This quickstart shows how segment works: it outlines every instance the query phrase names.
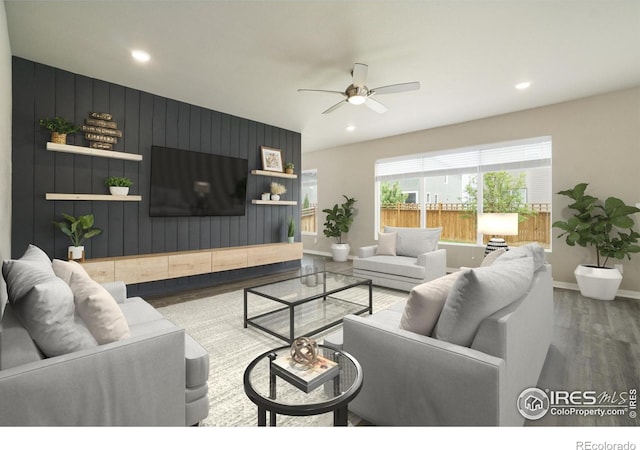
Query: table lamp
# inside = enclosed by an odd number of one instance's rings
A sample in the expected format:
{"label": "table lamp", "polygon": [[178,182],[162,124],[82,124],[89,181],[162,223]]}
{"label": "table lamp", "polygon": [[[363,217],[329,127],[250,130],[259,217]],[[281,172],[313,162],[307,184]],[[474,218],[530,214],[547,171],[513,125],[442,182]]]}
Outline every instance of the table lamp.
{"label": "table lamp", "polygon": [[478,215],[478,231],[483,234],[492,236],[487,245],[485,251],[485,256],[491,252],[500,248],[509,249],[505,239],[497,236],[518,235],[518,213],[485,213]]}

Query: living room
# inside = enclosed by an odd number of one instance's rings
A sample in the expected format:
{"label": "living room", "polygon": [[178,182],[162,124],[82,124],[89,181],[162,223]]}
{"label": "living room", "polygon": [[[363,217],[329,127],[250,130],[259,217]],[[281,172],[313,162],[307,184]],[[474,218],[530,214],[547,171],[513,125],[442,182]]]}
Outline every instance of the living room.
{"label": "living room", "polygon": [[[94,213],[104,234],[86,242],[87,259],[286,242],[285,222],[292,215],[297,226],[295,240],[302,243],[305,257],[328,257],[332,241],[321,233],[302,233],[299,205],[269,207],[249,203],[246,217],[214,220],[215,233],[194,219],[155,220],[148,215],[149,154],[152,144],[247,157],[251,170],[262,168],[260,146],[279,149],[285,162],[293,162],[297,174],[314,169],[317,175],[318,211],[342,201],[344,194],[357,199],[357,214],[348,236],[354,258],[358,248],[376,243],[376,162],[385,159],[551,135],[553,144],[551,217],[555,220],[567,219],[567,200],[554,194],[586,181],[593,195],[618,197],[633,205],[640,202],[635,175],[640,164],[640,97],[638,52],[638,4],[632,1],[600,2],[516,2],[497,6],[441,5],[430,15],[413,2],[350,3],[336,38],[329,40],[331,19],[345,6],[326,2],[268,2],[258,3],[235,2],[163,2],[155,19],[147,2],[130,2],[113,8],[114,17],[104,21],[104,31],[94,24],[106,14],[102,2],[51,2],[43,3],[3,1],[1,82],[3,103],[0,119],[0,152],[9,164],[2,164],[0,205],[11,214],[2,215],[0,250],[3,259],[20,258],[29,243],[40,245],[52,259],[66,257],[67,238],[50,224],[64,212]],[[118,26],[138,21],[146,8],[153,26],[167,31],[175,24],[159,11],[165,7],[178,24],[189,18],[185,10],[205,18],[218,15],[211,28],[220,27],[253,10],[252,19],[236,24],[237,33],[221,37],[244,49],[248,56],[244,62],[227,60],[227,52],[202,57],[218,62],[216,71],[199,73],[190,84],[184,82],[184,95],[174,95],[177,83],[161,82],[162,77],[180,79],[196,60],[195,54],[171,62],[143,36],[138,36],[152,55],[151,66],[124,67],[119,59],[109,64],[99,59],[79,70],[73,65],[99,51],[85,41],[100,41],[125,53],[133,43],[117,41]],[[125,134],[116,150],[143,155],[142,162],[100,162],[44,151],[49,134],[36,124],[38,119],[57,114],[81,123],[93,111],[113,114]],[[343,89],[352,80],[349,71],[355,62],[369,63],[369,78],[375,86],[420,80],[420,91],[378,97],[390,110],[383,114],[349,105],[327,115],[321,113],[340,99],[296,89]],[[208,276],[131,284],[130,293],[144,297],[164,293],[175,295],[189,288],[247,280],[300,267],[298,259]],[[505,60],[500,80],[482,64],[495,50],[482,50],[483,32],[503,38],[523,27],[525,22],[506,25],[500,34],[484,32],[509,19],[528,15],[529,46],[513,71]],[[142,203],[46,201],[45,192],[100,192],[102,176],[125,174],[134,178],[133,193],[142,195]],[[576,291],[575,266],[590,261],[591,250],[567,246],[554,229],[547,254],[556,288]],[[465,18],[465,37],[451,38],[450,51],[461,51],[465,45],[475,50],[447,60],[426,41],[426,52],[416,54],[409,29],[418,28],[420,12],[429,27],[446,30],[456,17]],[[66,46],[68,37],[50,34],[65,43],[68,61],[49,59],[43,36],[76,21],[96,30],[89,39],[68,29],[75,46]],[[443,243],[447,269],[479,266],[485,246]],[[621,297],[640,300],[640,262],[637,256],[615,262],[622,265]],[[257,73],[274,82],[273,62],[290,63],[299,66],[294,83],[272,89],[251,86]],[[45,30],[28,24],[45,11],[53,11],[75,11]],[[428,60],[433,67],[457,61],[455,68],[423,77],[422,72],[411,74],[412,60]],[[504,93],[473,91],[462,83],[488,78],[504,83]],[[261,29],[291,28],[267,45],[248,30],[259,24]],[[398,37],[384,47],[366,23],[397,29]],[[300,179],[283,181],[288,191],[283,198],[302,203]],[[250,176],[247,199],[257,199],[265,188],[263,178]],[[422,94],[429,103],[422,117],[403,115]],[[292,38],[326,26],[327,42]],[[513,90],[516,75],[535,77],[528,91]],[[459,78],[458,85],[441,89],[440,96],[428,97],[443,79]],[[193,30],[183,30],[193,47],[207,47]],[[506,44],[494,52],[508,52],[510,59],[518,52]],[[250,92],[238,97],[234,77]],[[564,81],[549,91],[541,90],[555,78]],[[385,128],[392,119],[401,125],[391,134]],[[80,134],[68,140],[68,144],[85,145]],[[99,174],[89,181],[78,175],[92,171]],[[215,41],[210,47],[233,47],[231,43]],[[350,121],[357,122],[355,131],[343,130]],[[353,16],[353,38],[345,26]],[[204,28],[208,19],[195,22],[194,29]],[[218,134],[206,141],[207,126]],[[287,90],[287,104],[275,95]],[[474,24],[464,7],[479,16]],[[129,82],[120,76],[125,72],[135,73]],[[40,48],[40,53],[28,53],[28,47]],[[536,24],[548,33],[535,34]],[[554,42],[541,41],[543,36],[553,36]],[[252,102],[263,104],[255,113]],[[629,355],[637,355],[636,341]]]}

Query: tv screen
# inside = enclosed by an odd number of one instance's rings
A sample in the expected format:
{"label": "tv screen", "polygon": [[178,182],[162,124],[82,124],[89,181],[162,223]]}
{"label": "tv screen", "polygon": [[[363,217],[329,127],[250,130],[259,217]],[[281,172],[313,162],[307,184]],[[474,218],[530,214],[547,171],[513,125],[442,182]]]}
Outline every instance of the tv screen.
{"label": "tv screen", "polygon": [[203,153],[156,146],[152,146],[151,153],[150,217],[198,216],[244,216],[246,208],[246,190],[248,171],[248,160],[240,158]]}

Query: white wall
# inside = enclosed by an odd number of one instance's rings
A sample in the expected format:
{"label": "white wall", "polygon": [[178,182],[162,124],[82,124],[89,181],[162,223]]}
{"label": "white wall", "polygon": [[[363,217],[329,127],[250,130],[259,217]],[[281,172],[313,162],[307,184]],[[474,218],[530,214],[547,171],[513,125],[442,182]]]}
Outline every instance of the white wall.
{"label": "white wall", "polygon": [[[631,204],[640,203],[640,183],[638,179],[640,163],[640,87],[524,111],[331,149],[303,154],[303,169],[318,168],[319,209],[331,207],[342,200],[342,193],[357,198],[358,214],[349,235],[353,255],[357,247],[374,243],[374,166],[376,159],[381,158],[547,135],[553,138],[553,160],[552,193],[571,187],[580,182],[588,182],[590,194],[603,198],[614,195]],[[553,266],[554,281],[576,283],[572,272],[578,264],[594,262],[595,253],[587,249],[569,247],[561,240],[554,238],[549,259]],[[442,245],[448,252],[448,267],[477,266],[483,255],[483,248],[466,246]],[[624,278],[621,289],[640,292],[640,254],[635,254],[631,261],[623,260]],[[318,236],[302,236],[305,250],[328,252],[331,241],[321,233],[325,215],[320,212]],[[564,197],[553,195],[552,221],[568,217],[567,202]],[[640,214],[636,214],[636,228],[640,231]],[[559,234],[557,230],[553,230],[554,237]]]}
{"label": "white wall", "polygon": [[[0,0],[0,162],[0,209],[0,260],[8,259],[11,255],[11,137],[12,90],[11,75],[11,53],[8,32],[4,0]],[[0,318],[6,299],[6,290],[3,279],[0,283]]]}

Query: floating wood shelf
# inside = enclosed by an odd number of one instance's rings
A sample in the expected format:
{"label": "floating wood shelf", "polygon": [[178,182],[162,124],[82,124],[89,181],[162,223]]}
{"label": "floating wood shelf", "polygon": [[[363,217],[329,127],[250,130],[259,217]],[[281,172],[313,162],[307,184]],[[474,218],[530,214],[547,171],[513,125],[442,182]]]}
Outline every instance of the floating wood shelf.
{"label": "floating wood shelf", "polygon": [[259,200],[256,199],[252,200],[253,205],[254,204],[265,205],[297,205],[297,201],[287,201],[279,200],[281,201],[269,200]]}
{"label": "floating wood shelf", "polygon": [[104,150],[65,144],[60,144],[49,142],[47,142],[47,150],[51,151],[78,154],[101,157],[135,161],[140,161],[144,158],[140,154],[128,153],[117,151]]}
{"label": "floating wood shelf", "polygon": [[266,176],[284,178],[295,179],[299,178],[297,174],[290,174],[278,172],[259,170],[253,170],[252,169],[251,174],[255,175]]}
{"label": "floating wood shelf", "polygon": [[94,194],[83,194],[51,193],[46,193],[45,197],[47,201],[48,200],[85,200],[108,201],[141,201],[142,197],[138,195],[126,195]]}

